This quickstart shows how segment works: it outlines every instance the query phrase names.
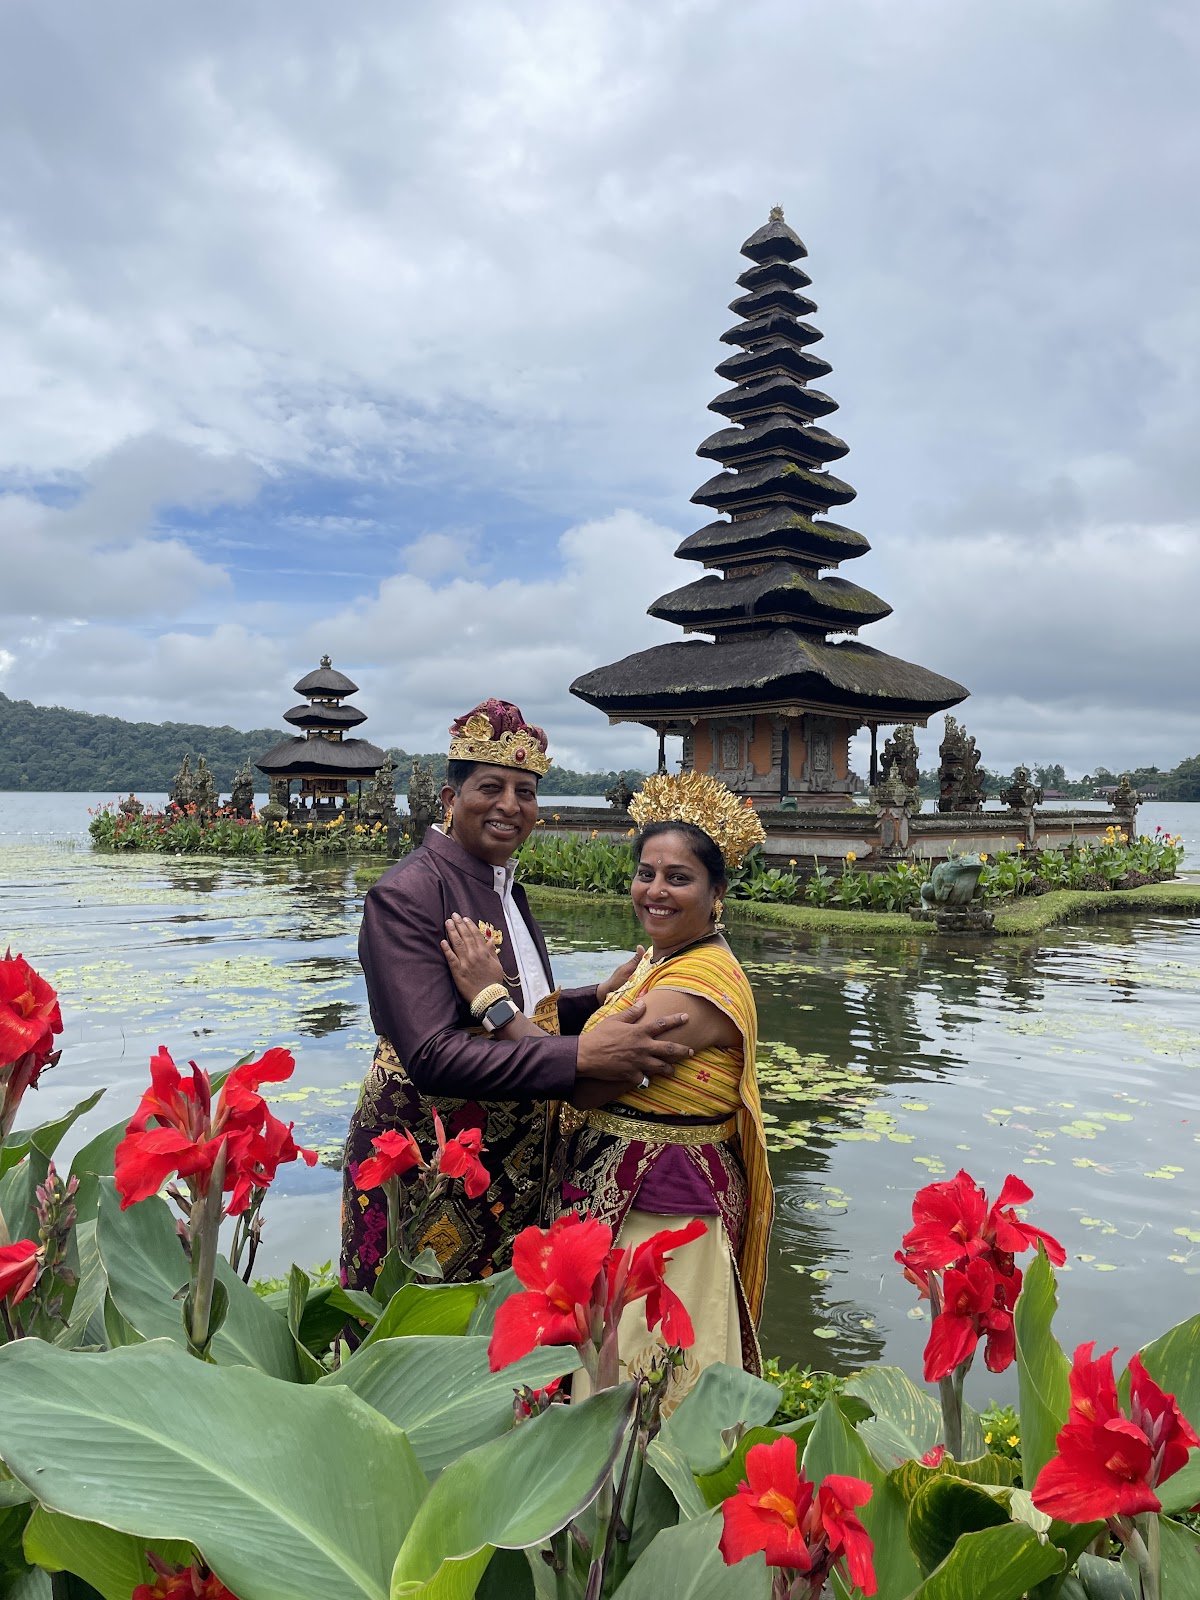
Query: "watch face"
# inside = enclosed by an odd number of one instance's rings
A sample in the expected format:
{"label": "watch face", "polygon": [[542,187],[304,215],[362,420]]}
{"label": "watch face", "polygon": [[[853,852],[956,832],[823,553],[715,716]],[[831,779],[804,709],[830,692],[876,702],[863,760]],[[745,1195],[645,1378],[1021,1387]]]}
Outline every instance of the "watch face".
{"label": "watch face", "polygon": [[507,997],[493,1003],[484,1014],[483,1021],[486,1028],[490,1031],[506,1026],[518,1013],[518,1009],[514,1001]]}

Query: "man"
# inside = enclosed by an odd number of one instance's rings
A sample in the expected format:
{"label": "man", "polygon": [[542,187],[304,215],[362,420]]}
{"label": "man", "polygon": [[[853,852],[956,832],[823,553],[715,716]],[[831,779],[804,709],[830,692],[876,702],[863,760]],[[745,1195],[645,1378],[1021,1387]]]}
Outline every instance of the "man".
{"label": "man", "polygon": [[[515,1234],[540,1220],[545,1165],[555,1124],[545,1103],[609,1090],[615,1099],[690,1053],[661,1036],[683,1018],[647,1022],[641,1004],[579,1037],[582,1026],[634,964],[622,968],[601,986],[555,991],[545,941],[514,878],[513,856],[538,822],[537,780],[550,766],[543,730],[529,726],[516,706],[492,698],[452,723],[444,826],[430,829],[422,846],[385,873],[367,894],[359,948],[378,1048],[350,1123],[343,1175],[342,1280],[352,1287],[371,1288],[386,1250],[386,1205],[382,1191],[359,1191],[353,1173],[372,1153],[371,1140],[386,1130],[410,1130],[428,1153],[436,1141],[432,1115],[436,1106],[451,1136],[467,1127],[481,1128],[491,1185],[482,1197],[470,1201],[457,1182],[420,1242],[435,1249],[447,1279],[468,1280],[508,1265]],[[477,1018],[455,988],[442,949],[447,919],[457,913],[482,926],[497,943],[508,993]],[[484,1035],[511,1017],[508,1000],[546,1030],[536,1037],[509,1041]]]}

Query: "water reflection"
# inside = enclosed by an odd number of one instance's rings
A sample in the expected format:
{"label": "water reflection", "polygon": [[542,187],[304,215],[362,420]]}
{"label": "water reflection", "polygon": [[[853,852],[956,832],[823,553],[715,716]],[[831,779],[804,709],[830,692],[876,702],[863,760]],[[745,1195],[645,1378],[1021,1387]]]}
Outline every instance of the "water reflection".
{"label": "water reflection", "polygon": [[[1000,939],[945,945],[917,937],[848,943],[735,925],[730,936],[752,979],[760,1007],[763,1087],[779,1198],[763,1344],[771,1353],[841,1370],[884,1356],[917,1371],[926,1328],[892,1259],[917,1186],[965,1165],[992,1190],[1013,1170],[1037,1191],[1036,1216],[1069,1250],[1060,1332],[1065,1343],[1101,1336],[1130,1347],[1193,1310],[1200,1267],[1200,1199],[1193,1178],[1200,1135],[1200,921],[1103,919],[1093,927],[1055,932],[1037,945]],[[93,1087],[108,1086],[105,1101],[74,1132],[77,1144],[132,1108],[144,1082],[148,1055],[162,1042],[217,1069],[249,1050],[280,1043],[296,1051],[299,1071],[278,1105],[309,1141],[330,1152],[338,1147],[373,1043],[355,948],[360,900],[349,872],[336,867],[109,857],[25,846],[0,848],[0,942],[22,950],[61,985],[67,1031],[62,1066],[45,1076],[35,1109],[39,1121],[62,1111]],[[288,1169],[268,1218],[263,1270],[328,1258],[337,1248],[337,1176],[325,1167]],[[606,975],[640,935],[630,911],[575,903],[542,911],[560,982],[568,986]],[[1010,1393],[1005,1381],[981,1376],[975,1399]]]}

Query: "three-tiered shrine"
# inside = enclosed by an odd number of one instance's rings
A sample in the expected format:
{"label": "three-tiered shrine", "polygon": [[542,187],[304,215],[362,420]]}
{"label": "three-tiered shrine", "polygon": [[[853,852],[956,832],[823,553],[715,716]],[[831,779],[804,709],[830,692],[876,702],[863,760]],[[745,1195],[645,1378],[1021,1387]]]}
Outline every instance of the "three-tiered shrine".
{"label": "three-tiered shrine", "polygon": [[385,752],[365,739],[345,736],[367,719],[365,713],[344,701],[359,690],[357,684],[332,667],[331,657],[323,655],[318,668],[304,676],[292,687],[307,700],[284,713],[284,721],[304,731],[297,736],[283,741],[257,760],[256,767],[270,778],[288,784],[299,779],[301,800],[315,810],[330,809],[340,798],[345,804],[351,781],[358,780],[360,796],[362,780],[371,779],[387,759]]}
{"label": "three-tiered shrine", "polygon": [[572,684],[572,692],[607,713],[612,722],[635,721],[658,731],[661,768],[666,736],[683,736],[683,768],[712,773],[758,801],[804,807],[842,805],[861,784],[849,767],[849,738],[865,724],[871,731],[873,782],[877,727],[900,723],[918,724],[968,697],[963,685],[859,642],[859,629],[890,614],[891,607],[872,592],[837,574],[840,565],[870,550],[865,536],[825,517],[854,498],[856,492],[828,468],[847,454],[848,446],[817,422],[837,410],[836,401],[810,385],[832,370],[811,348],[823,335],[805,318],[818,308],[804,293],[812,279],[794,263],[808,253],[778,207],[741,248],[752,264],[736,281],[745,292],[730,304],[740,320],[721,340],[739,348],[715,369],[732,383],[708,407],[729,422],[703,442],[697,453],[724,468],[691,497],[719,517],[684,540],[675,554],[714,571],[655,600],[649,613],[709,639],[663,644],[583,675]]}

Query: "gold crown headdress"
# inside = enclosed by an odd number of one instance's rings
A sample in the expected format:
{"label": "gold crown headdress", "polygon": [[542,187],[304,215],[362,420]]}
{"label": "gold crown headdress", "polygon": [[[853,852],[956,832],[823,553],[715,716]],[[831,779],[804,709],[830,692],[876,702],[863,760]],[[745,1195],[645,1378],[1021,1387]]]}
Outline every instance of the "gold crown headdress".
{"label": "gold crown headdress", "polygon": [[764,841],[765,832],[749,797],[740,799],[725,784],[708,774],[686,772],[677,775],[660,773],[647,777],[629,806],[629,814],[640,828],[658,821],[687,822],[701,828],[717,845],[727,866],[736,869],[754,846]]}
{"label": "gold crown headdress", "polygon": [[449,758],[529,771],[538,776],[545,775],[552,763],[547,754],[547,738],[543,729],[527,724],[519,708],[511,703],[492,698],[485,701],[471,711],[456,719],[450,726]]}

